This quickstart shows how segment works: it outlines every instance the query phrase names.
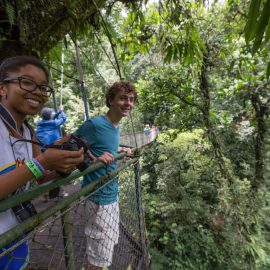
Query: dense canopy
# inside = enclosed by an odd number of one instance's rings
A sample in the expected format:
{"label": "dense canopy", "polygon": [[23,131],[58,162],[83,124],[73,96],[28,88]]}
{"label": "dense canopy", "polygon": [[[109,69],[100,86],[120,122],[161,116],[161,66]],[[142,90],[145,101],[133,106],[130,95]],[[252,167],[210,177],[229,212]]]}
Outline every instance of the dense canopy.
{"label": "dense canopy", "polygon": [[266,270],[270,268],[269,189],[269,157],[270,51],[270,0],[248,0],[206,1],[184,0],[145,1],[99,1],[77,0],[55,1],[43,0],[17,1],[3,0],[0,5],[0,59],[16,54],[36,54],[44,60],[50,69],[56,94],[56,101],[64,103],[68,114],[68,120],[65,128],[66,132],[74,131],[84,119],[82,85],[86,91],[86,101],[91,117],[107,111],[103,100],[105,89],[114,81],[124,78],[135,83],[139,93],[138,104],[131,117],[124,120],[122,127],[123,133],[141,132],[146,123],[160,128],[159,138],[143,151],[142,186],[152,269],[201,270]]}

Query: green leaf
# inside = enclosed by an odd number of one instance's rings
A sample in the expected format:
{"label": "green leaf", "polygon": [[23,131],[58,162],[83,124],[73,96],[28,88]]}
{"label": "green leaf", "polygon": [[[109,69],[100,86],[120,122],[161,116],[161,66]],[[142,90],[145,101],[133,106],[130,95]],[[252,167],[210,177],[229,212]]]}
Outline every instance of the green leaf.
{"label": "green leaf", "polygon": [[252,53],[255,53],[259,48],[261,44],[264,32],[268,24],[270,17],[270,12],[269,14],[270,8],[270,0],[267,0],[267,1],[264,6],[261,16],[256,26],[255,35],[255,39],[252,50]]}
{"label": "green leaf", "polygon": [[68,44],[66,36],[64,36],[64,44],[66,50],[68,48]]}
{"label": "green leaf", "polygon": [[177,52],[177,47],[175,46],[173,46],[173,60],[176,61],[177,61],[178,51]]}
{"label": "green leaf", "polygon": [[267,27],[265,31],[265,40],[266,42],[270,40],[270,22],[269,20]]}
{"label": "green leaf", "polygon": [[250,4],[248,16],[248,20],[245,27],[245,37],[247,44],[252,38],[252,33],[254,33],[254,30],[259,13],[260,3],[261,5],[261,0],[252,0]]}
{"label": "green leaf", "polygon": [[9,23],[12,25],[14,24],[15,20],[15,12],[14,8],[11,4],[7,3],[6,7],[6,11],[8,18]]}
{"label": "green leaf", "polygon": [[178,53],[180,58],[182,57],[183,51],[183,44],[179,43],[180,44],[177,44]]}
{"label": "green leaf", "polygon": [[267,80],[269,78],[270,74],[270,63],[269,61],[267,68],[266,74]]}
{"label": "green leaf", "polygon": [[166,48],[165,54],[166,53],[165,57],[164,62],[170,63],[172,59],[173,53],[173,47],[174,46],[170,45]]}
{"label": "green leaf", "polygon": [[235,59],[233,60],[232,60],[229,66],[229,69],[227,70],[232,71],[234,66],[234,65],[236,61]]}

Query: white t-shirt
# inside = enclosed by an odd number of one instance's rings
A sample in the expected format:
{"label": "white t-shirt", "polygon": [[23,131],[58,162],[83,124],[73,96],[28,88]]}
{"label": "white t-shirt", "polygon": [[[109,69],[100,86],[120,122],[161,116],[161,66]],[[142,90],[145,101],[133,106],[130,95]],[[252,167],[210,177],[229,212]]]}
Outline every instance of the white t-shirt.
{"label": "white t-shirt", "polygon": [[[6,127],[1,118],[0,119],[0,175],[4,174],[16,168],[21,166],[28,160],[32,159],[33,153],[32,148],[32,144],[22,141],[16,143],[12,146],[10,145],[19,139],[11,137]],[[17,219],[11,209],[5,211],[0,213],[0,234],[2,234],[11,228],[18,224]],[[23,124],[23,137],[26,139],[31,139],[31,134],[29,129]],[[29,182],[18,190],[15,192],[21,192],[29,188],[30,182]]]}

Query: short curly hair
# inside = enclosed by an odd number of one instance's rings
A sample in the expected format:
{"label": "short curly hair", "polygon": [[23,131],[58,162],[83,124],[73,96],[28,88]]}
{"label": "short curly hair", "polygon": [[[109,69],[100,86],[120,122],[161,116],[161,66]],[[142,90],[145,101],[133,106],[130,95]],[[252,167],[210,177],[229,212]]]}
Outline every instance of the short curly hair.
{"label": "short curly hair", "polygon": [[110,100],[113,100],[117,93],[121,90],[125,90],[125,93],[134,93],[134,100],[136,103],[137,96],[137,92],[135,87],[131,82],[125,81],[119,81],[117,82],[116,82],[110,87],[106,93],[106,103],[107,107],[110,107]]}

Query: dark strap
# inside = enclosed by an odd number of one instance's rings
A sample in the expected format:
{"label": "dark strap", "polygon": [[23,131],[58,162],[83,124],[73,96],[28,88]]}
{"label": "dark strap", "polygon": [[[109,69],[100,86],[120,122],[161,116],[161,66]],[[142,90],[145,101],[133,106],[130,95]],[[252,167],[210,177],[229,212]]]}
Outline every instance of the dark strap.
{"label": "dark strap", "polygon": [[15,120],[6,108],[0,103],[0,116],[1,118],[5,123],[6,124],[13,130],[17,132],[15,133],[21,133],[18,130],[17,125]]}
{"label": "dark strap", "polygon": [[[8,110],[0,103],[0,117],[7,126],[20,138],[23,138],[18,129],[17,124],[15,120]],[[25,126],[29,129],[31,137],[32,138],[34,134],[34,130],[33,129],[27,121],[25,120],[24,122]]]}
{"label": "dark strap", "polygon": [[32,138],[33,137],[35,133],[31,125],[25,120],[24,122],[25,126],[29,129],[31,137]]}

